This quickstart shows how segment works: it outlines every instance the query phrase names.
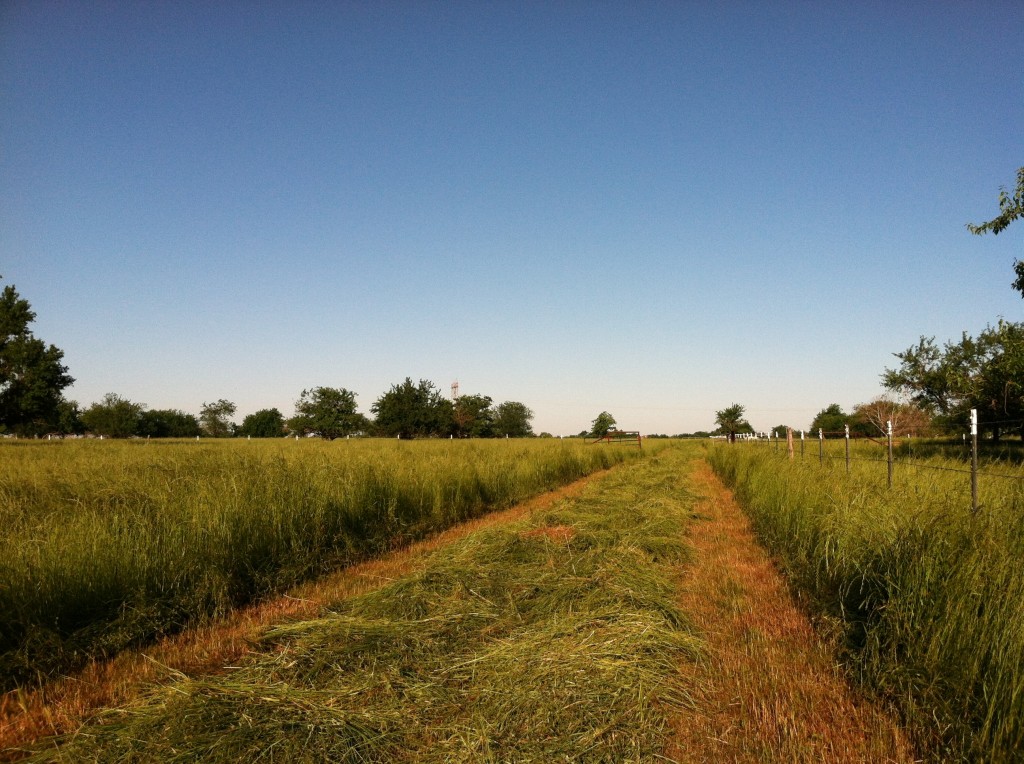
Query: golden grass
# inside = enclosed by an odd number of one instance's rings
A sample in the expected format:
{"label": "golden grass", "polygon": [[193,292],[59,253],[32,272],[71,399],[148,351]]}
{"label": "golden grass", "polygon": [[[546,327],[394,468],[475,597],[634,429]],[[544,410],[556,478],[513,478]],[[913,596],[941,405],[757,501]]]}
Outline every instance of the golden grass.
{"label": "golden grass", "polygon": [[817,638],[809,621],[791,597],[784,580],[762,548],[756,544],[748,519],[705,461],[695,462],[691,485],[701,496],[687,536],[696,556],[692,565],[686,566],[681,582],[680,608],[689,615],[706,641],[705,657],[696,663],[683,663],[681,669],[696,693],[694,709],[678,717],[674,741],[667,753],[674,760],[690,762],[909,762],[915,759],[904,734],[892,719],[859,696],[849,687],[828,648]]}
{"label": "golden grass", "polygon": [[[127,651],[108,661],[95,661],[74,675],[60,678],[37,690],[13,690],[0,697],[0,761],[18,754],[7,750],[23,746],[43,738],[71,732],[95,716],[104,707],[129,704],[146,686],[166,676],[169,670],[192,676],[215,673],[240,661],[269,626],[287,620],[318,617],[327,605],[377,588],[421,568],[430,552],[482,529],[515,521],[580,492],[597,475],[592,475],[507,509],[470,520],[382,557],[354,565],[323,578],[300,585],[284,595],[235,611],[223,620],[171,636],[143,649]],[[556,536],[556,531],[541,529]]]}

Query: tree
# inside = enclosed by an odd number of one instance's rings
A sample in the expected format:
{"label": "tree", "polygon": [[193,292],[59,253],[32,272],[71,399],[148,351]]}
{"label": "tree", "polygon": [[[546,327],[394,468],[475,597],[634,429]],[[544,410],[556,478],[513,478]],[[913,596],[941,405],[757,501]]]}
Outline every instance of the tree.
{"label": "tree", "polygon": [[271,438],[282,437],[285,433],[285,421],[281,412],[276,408],[258,410],[246,416],[238,430],[237,434],[242,437]]}
{"label": "tree", "polygon": [[793,429],[786,425],[776,425],[769,431],[775,433],[776,437],[782,438],[786,436],[787,429]]}
{"label": "tree", "polygon": [[76,401],[70,401],[62,398],[58,404],[58,408],[57,431],[64,435],[78,435],[85,432],[85,426],[81,420],[81,411],[79,405]]}
{"label": "tree", "polygon": [[107,393],[100,402],[94,403],[81,414],[81,421],[89,431],[96,435],[114,438],[126,438],[137,434],[141,414],[145,408],[144,404],[133,402],[114,393]]}
{"label": "tree", "polygon": [[454,426],[452,404],[444,398],[431,382],[422,379],[417,386],[407,377],[402,383],[394,385],[371,406],[371,410],[376,416],[376,426],[382,434],[407,438],[449,434]]}
{"label": "tree", "polygon": [[201,430],[199,422],[195,415],[173,409],[147,410],[140,414],[137,432],[140,436],[158,438],[193,438],[201,434]]}
{"label": "tree", "polygon": [[724,409],[716,412],[716,423],[718,426],[714,434],[727,435],[729,442],[735,442],[736,434],[753,432],[753,428],[743,417],[746,408],[739,404],[734,404]]}
{"label": "tree", "polygon": [[295,431],[315,434],[327,440],[331,440],[366,430],[369,425],[368,420],[356,411],[355,393],[343,388],[317,387],[303,391],[295,404],[296,415],[288,422],[290,428]]}
{"label": "tree", "polygon": [[514,401],[507,401],[500,404],[496,410],[494,420],[494,433],[500,437],[511,437],[518,438],[533,436],[533,431],[530,422],[535,414],[523,403]]}
{"label": "tree", "polygon": [[603,437],[610,431],[614,429],[617,423],[614,417],[608,411],[602,411],[592,422],[590,435],[595,438],[599,438]]}
{"label": "tree", "polygon": [[931,417],[914,403],[902,403],[885,396],[878,396],[870,402],[856,405],[850,418],[851,430],[870,435],[886,435],[888,431],[888,422],[892,423],[893,435],[897,437],[925,434],[931,426]]}
{"label": "tree", "polygon": [[812,422],[809,429],[810,432],[816,434],[819,429],[825,432],[843,432],[845,427],[849,422],[849,416],[843,412],[841,407],[838,403],[833,403],[818,413]]}
{"label": "tree", "polygon": [[233,424],[231,420],[236,411],[236,405],[225,399],[220,399],[213,403],[203,403],[199,419],[203,432],[210,437],[228,437],[232,435]]}
{"label": "tree", "polygon": [[[1013,221],[1024,216],[1024,166],[1017,170],[1017,187],[1012,197],[1008,194],[1005,187],[1001,187],[999,197],[1000,214],[994,219],[978,225],[967,224],[968,230],[973,234],[980,235],[990,232],[996,235],[1005,229]],[[1012,285],[1015,290],[1019,291],[1024,299],[1024,261],[1015,260],[1014,267],[1016,278]]]}
{"label": "tree", "polygon": [[892,391],[906,395],[927,413],[934,415],[936,424],[948,430],[963,430],[971,408],[977,409],[980,426],[989,430],[994,438],[998,438],[1002,429],[1024,420],[1024,324],[1001,321],[995,327],[989,326],[975,338],[965,332],[958,343],[948,342],[940,348],[933,337],[921,337],[917,345],[894,355],[902,362],[898,369],[886,369],[882,376],[883,384]]}
{"label": "tree", "polygon": [[19,435],[39,435],[57,427],[62,391],[74,382],[63,363],[63,352],[52,344],[48,346],[29,331],[29,326],[36,318],[28,302],[20,297],[12,285],[7,285],[0,296],[0,431],[9,431]]}
{"label": "tree", "polygon": [[452,417],[454,425],[454,436],[459,437],[490,437],[495,434],[493,428],[495,413],[491,408],[493,402],[491,397],[483,395],[464,395],[459,397],[454,401],[452,409]]}

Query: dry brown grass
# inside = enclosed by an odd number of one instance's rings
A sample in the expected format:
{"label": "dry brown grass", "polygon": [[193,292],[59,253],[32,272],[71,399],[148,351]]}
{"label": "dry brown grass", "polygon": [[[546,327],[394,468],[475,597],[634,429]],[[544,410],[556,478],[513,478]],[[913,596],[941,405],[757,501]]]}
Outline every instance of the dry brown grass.
{"label": "dry brown grass", "polygon": [[[535,511],[546,508],[558,500],[578,494],[587,483],[602,473],[597,473],[572,484],[547,493],[516,506],[469,521],[382,557],[341,570],[327,577],[299,586],[284,596],[235,612],[228,619],[170,637],[143,649],[126,652],[111,660],[95,662],[79,673],[55,681],[36,691],[15,690],[0,697],[0,761],[5,758],[4,751],[56,734],[63,734],[79,728],[102,708],[129,703],[147,685],[174,671],[193,676],[218,672],[242,659],[252,648],[252,643],[271,625],[286,620],[317,617],[331,603],[369,591],[420,568],[431,551],[480,529],[517,520]],[[556,539],[564,543],[568,537]]]}
{"label": "dry brown grass", "polygon": [[674,760],[690,762],[910,762],[915,760],[908,742],[895,721],[861,697],[848,685],[829,650],[816,636],[807,617],[794,602],[780,573],[754,538],[747,517],[705,462],[695,462],[691,485],[702,496],[695,510],[700,514],[690,526],[689,539],[694,548],[694,563],[686,568],[681,583],[681,609],[689,615],[708,643],[704,660],[680,667],[697,689],[694,710],[679,718],[669,756]]}

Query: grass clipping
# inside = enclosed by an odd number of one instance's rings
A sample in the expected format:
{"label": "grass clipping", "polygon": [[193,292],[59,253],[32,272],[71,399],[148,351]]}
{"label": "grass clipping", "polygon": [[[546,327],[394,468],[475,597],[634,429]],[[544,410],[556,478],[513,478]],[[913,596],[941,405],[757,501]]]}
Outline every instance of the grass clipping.
{"label": "grass clipping", "polygon": [[425,572],[340,604],[323,618],[283,625],[266,634],[260,655],[246,665],[214,679],[170,678],[139,706],[108,712],[96,723],[36,754],[36,760],[113,761],[409,762],[494,761],[651,761],[663,751],[669,716],[689,702],[677,668],[679,661],[696,655],[698,647],[675,604],[671,570],[684,560],[683,531],[691,502],[681,486],[679,457],[667,452],[607,477],[584,495],[521,524],[479,533],[437,553]]}

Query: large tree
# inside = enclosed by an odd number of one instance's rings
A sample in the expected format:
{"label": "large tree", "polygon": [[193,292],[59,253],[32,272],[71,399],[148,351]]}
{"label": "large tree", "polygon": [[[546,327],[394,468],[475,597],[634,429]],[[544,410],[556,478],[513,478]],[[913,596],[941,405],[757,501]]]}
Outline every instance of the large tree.
{"label": "large tree", "polygon": [[422,380],[416,385],[407,377],[404,382],[394,385],[370,407],[375,416],[377,429],[384,435],[409,438],[450,434],[454,425],[452,416],[453,408],[452,403],[444,398],[431,381]]}
{"label": "large tree", "polygon": [[81,414],[81,421],[89,431],[96,435],[115,438],[124,438],[138,434],[138,428],[141,416],[145,408],[144,404],[133,402],[114,393],[107,393],[101,401],[94,403]]}
{"label": "large tree", "polygon": [[195,415],[173,409],[143,411],[140,416],[137,431],[140,436],[159,438],[193,438],[201,434],[201,430],[199,422]]}
{"label": "large tree", "polygon": [[231,420],[236,411],[236,404],[225,399],[220,399],[212,403],[204,403],[201,410],[199,419],[203,432],[211,437],[228,437],[232,435],[234,426]]}
{"label": "large tree", "polygon": [[968,422],[969,408],[977,409],[980,425],[998,438],[1001,431],[1020,426],[1024,416],[1024,323],[1000,321],[996,326],[989,326],[975,338],[965,332],[959,342],[948,342],[940,348],[933,337],[921,337],[917,345],[894,355],[902,362],[897,369],[886,369],[882,376],[883,384],[892,391],[906,395],[929,414],[934,414],[936,424],[950,430],[962,431]]}
{"label": "large tree", "polygon": [[716,412],[716,419],[717,429],[714,434],[727,436],[729,442],[735,442],[736,434],[753,432],[751,425],[744,419],[745,407],[739,404],[734,404],[724,409]]}
{"label": "large tree", "polygon": [[356,411],[355,393],[344,388],[316,387],[309,390],[303,390],[295,406],[296,415],[287,423],[293,431],[317,435],[327,440],[331,440],[364,431],[368,428],[368,419]]}
{"label": "large tree", "polygon": [[495,412],[491,407],[493,402],[491,396],[481,395],[462,395],[455,400],[452,407],[453,433],[456,437],[465,437],[484,438],[494,436],[494,424]]}
{"label": "large tree", "polygon": [[832,432],[843,432],[845,427],[849,422],[850,417],[844,412],[839,404],[833,403],[824,409],[818,412],[810,426],[809,431],[816,434],[819,429],[827,433]]}
{"label": "large tree", "polygon": [[885,396],[879,396],[871,401],[855,406],[850,419],[851,431],[867,435],[886,435],[891,422],[893,435],[897,437],[927,434],[931,424],[931,417],[923,410],[913,403],[900,402]]}
{"label": "large tree", "polygon": [[[990,232],[996,235],[1008,227],[1011,222],[1024,216],[1024,166],[1017,170],[1017,185],[1012,197],[1007,191],[1005,187],[1000,188],[999,199],[1000,214],[992,220],[976,225],[968,223],[967,228],[971,233],[979,235]],[[1024,297],[1024,261],[1017,259],[1014,263],[1016,278],[1012,285]]]}
{"label": "large tree", "polygon": [[62,399],[62,391],[74,382],[63,363],[63,352],[52,344],[48,346],[33,335],[28,326],[36,319],[28,302],[20,297],[12,285],[7,285],[0,296],[0,431],[9,431],[21,435],[38,435],[58,427],[60,418],[59,405]]}
{"label": "large tree", "polygon": [[246,416],[238,430],[238,434],[243,437],[269,438],[282,437],[285,432],[285,421],[282,413],[276,408],[260,410]]}
{"label": "large tree", "polygon": [[521,402],[511,401],[500,403],[496,410],[494,420],[494,433],[500,437],[512,437],[517,438],[533,436],[531,421],[534,415],[531,409]]}
{"label": "large tree", "polygon": [[608,411],[603,411],[592,421],[590,435],[595,438],[599,438],[603,437],[610,431],[614,429],[617,423],[614,417]]}

